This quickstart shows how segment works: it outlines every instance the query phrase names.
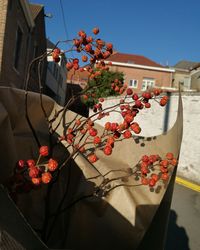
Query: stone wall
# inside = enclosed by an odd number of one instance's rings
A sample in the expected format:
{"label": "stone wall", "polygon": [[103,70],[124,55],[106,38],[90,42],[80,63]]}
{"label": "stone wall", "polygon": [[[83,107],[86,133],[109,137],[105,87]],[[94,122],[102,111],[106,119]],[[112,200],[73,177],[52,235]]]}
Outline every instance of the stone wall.
{"label": "stone wall", "polygon": [[[183,106],[183,114],[184,118],[183,127],[183,137],[179,162],[178,175],[200,184],[200,143],[200,92],[195,94],[182,94]],[[139,122],[142,129],[141,136],[155,136],[161,134],[165,131],[170,129],[173,125],[176,119],[177,114],[178,100],[178,95],[172,95],[170,99],[170,105],[166,108],[160,107],[157,103],[153,102],[151,110],[141,110],[141,113],[136,117],[135,121]],[[97,122],[103,125],[107,120],[120,122],[121,119],[119,113],[113,113],[109,116]],[[104,108],[109,106],[115,104],[119,101],[119,98],[107,98],[104,104]],[[91,110],[90,114],[93,112]]]}

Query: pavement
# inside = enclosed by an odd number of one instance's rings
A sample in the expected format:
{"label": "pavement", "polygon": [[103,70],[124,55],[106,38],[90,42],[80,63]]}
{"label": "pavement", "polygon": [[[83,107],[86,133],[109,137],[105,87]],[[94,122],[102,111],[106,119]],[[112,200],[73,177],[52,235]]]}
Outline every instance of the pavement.
{"label": "pavement", "polygon": [[196,186],[192,183],[186,182],[187,185],[183,185],[185,184],[184,180],[181,185],[178,183],[182,183],[178,179],[176,184],[175,184],[173,196],[172,201],[169,221],[167,237],[165,250],[200,250],[200,192],[198,188],[200,186]]}

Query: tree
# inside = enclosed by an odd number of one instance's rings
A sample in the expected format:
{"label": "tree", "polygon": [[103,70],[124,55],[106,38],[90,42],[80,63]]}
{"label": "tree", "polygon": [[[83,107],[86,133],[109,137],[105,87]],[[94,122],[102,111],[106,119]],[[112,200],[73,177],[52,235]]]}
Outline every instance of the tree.
{"label": "tree", "polygon": [[[120,88],[118,88],[118,91],[114,90],[116,89],[112,87],[112,84],[116,81],[122,86],[124,83],[124,74],[121,72],[117,72],[106,70],[102,72],[101,73],[101,74],[94,79],[92,79],[88,81],[88,85],[91,89],[87,92],[87,96],[84,96],[83,100],[86,105],[91,108],[95,108],[95,104],[97,104],[99,99],[111,96],[119,96],[120,94]],[[96,89],[94,88],[96,85],[100,86]]]}

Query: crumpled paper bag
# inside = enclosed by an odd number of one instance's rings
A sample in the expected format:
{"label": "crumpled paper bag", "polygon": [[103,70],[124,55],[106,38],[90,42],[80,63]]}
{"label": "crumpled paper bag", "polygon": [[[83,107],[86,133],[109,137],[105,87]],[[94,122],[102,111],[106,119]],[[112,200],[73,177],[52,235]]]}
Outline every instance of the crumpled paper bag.
{"label": "crumpled paper bag", "polygon": [[[60,214],[57,218],[47,244],[53,247],[69,249],[144,249],[150,245],[155,244],[154,249],[162,249],[166,231],[167,220],[173,189],[176,167],[167,187],[161,189],[159,193],[151,193],[148,187],[142,186],[137,186],[137,182],[132,178],[122,185],[116,180],[116,188],[113,188],[105,198],[93,197],[81,200],[69,208],[70,204],[77,198],[89,195],[94,191],[94,186],[102,181],[102,177],[98,173],[105,174],[111,171],[109,177],[118,177],[119,173],[110,170],[125,169],[136,164],[143,154],[158,154],[163,156],[168,152],[173,152],[177,158],[180,150],[182,135],[182,104],[180,97],[177,119],[173,127],[165,134],[150,138],[139,137],[117,142],[112,155],[108,157],[99,152],[98,156],[100,159],[93,167],[81,153],[68,163],[52,192],[49,211],[54,215],[59,203],[68,188],[67,197],[64,202]],[[33,138],[32,134],[25,118],[25,110],[24,106],[25,92],[21,90],[1,87],[0,92],[0,122],[1,148],[0,153],[1,159],[0,169],[1,173],[0,181],[4,182],[11,174],[17,160],[21,159],[36,158],[38,153],[37,144]],[[46,186],[40,190],[35,190],[27,195],[20,195],[19,208],[33,228],[41,228],[44,220],[44,201],[47,190]],[[28,97],[28,112],[32,123],[42,145],[48,145],[49,141],[48,130],[48,125],[45,119],[39,103],[39,94],[29,92]],[[74,119],[78,115],[70,111],[59,116],[53,124],[54,129],[58,124],[56,132],[58,136],[62,136],[65,131],[65,123]],[[51,98],[44,96],[43,101],[46,112],[50,120],[61,108]],[[64,146],[58,145],[57,156],[64,157],[69,153],[65,150]],[[19,242],[27,249],[35,249],[28,246],[18,237]],[[50,215],[48,231],[54,220]],[[95,125],[100,130],[104,129],[100,125]],[[16,237],[13,232],[12,237]]]}

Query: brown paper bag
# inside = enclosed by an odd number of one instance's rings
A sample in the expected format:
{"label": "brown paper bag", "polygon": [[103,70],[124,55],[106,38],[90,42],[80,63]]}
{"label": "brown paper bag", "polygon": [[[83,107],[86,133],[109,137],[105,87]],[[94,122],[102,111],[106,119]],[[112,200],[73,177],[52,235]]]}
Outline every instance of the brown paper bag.
{"label": "brown paper bag", "polygon": [[[134,139],[124,140],[117,143],[111,156],[105,157],[100,151],[98,155],[100,160],[93,166],[81,155],[76,156],[74,160],[70,161],[62,171],[59,180],[52,189],[49,204],[50,215],[47,228],[47,236],[49,233],[48,245],[52,247],[72,249],[145,249],[156,242],[152,249],[162,249],[173,188],[176,168],[167,187],[161,189],[159,193],[150,192],[148,187],[142,186],[137,186],[137,182],[131,177],[126,183],[116,180],[114,187],[106,197],[91,197],[83,199],[81,197],[93,194],[94,186],[103,180],[99,173],[105,174],[110,171],[109,177],[118,177],[120,173],[111,171],[117,169],[125,169],[136,164],[143,154],[157,154],[164,156],[168,151],[173,152],[177,158],[179,154],[182,136],[182,105],[181,98],[179,98],[179,107],[177,119],[172,129],[165,134],[150,138],[139,137]],[[2,183],[12,174],[15,163],[18,159],[27,159],[37,157],[38,151],[36,142],[33,138],[32,134],[25,118],[25,111],[24,104],[25,96],[24,91],[7,88],[0,88],[0,105],[1,109],[0,122],[1,144],[1,163],[0,167]],[[34,190],[27,194],[21,195],[18,204],[25,217],[33,228],[41,228],[43,224],[45,211],[44,200],[47,193],[47,187],[42,187],[41,190]],[[28,93],[28,113],[35,130],[42,145],[48,145],[49,141],[48,130],[48,125],[45,119],[39,103],[39,95],[35,93]],[[56,131],[58,135],[62,135],[65,130],[64,124],[68,121],[72,120],[78,115],[70,111],[59,116],[53,124],[54,128],[59,125]],[[53,117],[56,111],[62,109],[49,97],[43,96],[44,106],[49,119]],[[63,145],[58,145],[55,155],[61,158],[65,157],[68,153]],[[12,232],[12,236],[20,242],[26,249],[37,249],[30,246],[18,235]],[[61,199],[67,193],[66,197],[63,202],[61,211],[55,222],[52,214],[56,212]],[[80,198],[73,206],[68,205]],[[103,129],[97,124],[98,130]],[[54,228],[50,229],[53,222]]]}

